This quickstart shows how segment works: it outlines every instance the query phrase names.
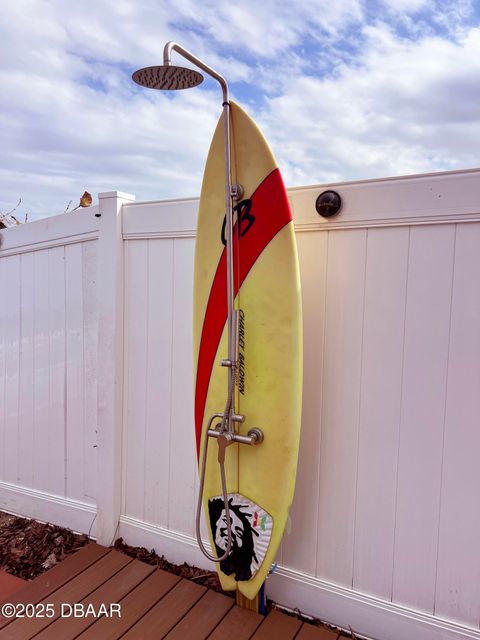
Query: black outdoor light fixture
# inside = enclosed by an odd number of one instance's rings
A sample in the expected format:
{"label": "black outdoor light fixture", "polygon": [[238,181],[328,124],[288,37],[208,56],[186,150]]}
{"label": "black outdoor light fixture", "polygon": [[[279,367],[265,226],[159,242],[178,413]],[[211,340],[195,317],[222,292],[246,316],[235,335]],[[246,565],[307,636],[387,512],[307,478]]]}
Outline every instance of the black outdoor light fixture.
{"label": "black outdoor light fixture", "polygon": [[323,192],[317,197],[315,205],[317,213],[324,218],[328,218],[338,214],[342,206],[342,200],[340,195],[336,192],[332,190],[328,190]]}

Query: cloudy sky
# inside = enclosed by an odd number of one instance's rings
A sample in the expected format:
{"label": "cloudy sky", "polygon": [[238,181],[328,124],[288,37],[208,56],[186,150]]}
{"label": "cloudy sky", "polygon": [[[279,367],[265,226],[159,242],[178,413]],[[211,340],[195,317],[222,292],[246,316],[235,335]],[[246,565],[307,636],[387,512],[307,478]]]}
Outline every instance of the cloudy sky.
{"label": "cloudy sky", "polygon": [[87,189],[96,200],[98,192],[116,190],[134,193],[138,201],[198,195],[208,146],[222,106],[218,84],[208,79],[199,89],[169,94],[143,89],[131,82],[131,74],[136,68],[161,63],[164,42],[175,39],[229,79],[232,97],[253,115],[269,140],[288,186],[476,167],[480,165],[480,3],[473,0],[241,0],[233,1],[171,0],[18,0],[3,3],[0,25],[0,212],[9,211],[21,197],[20,218],[27,210],[31,219],[60,213]]}

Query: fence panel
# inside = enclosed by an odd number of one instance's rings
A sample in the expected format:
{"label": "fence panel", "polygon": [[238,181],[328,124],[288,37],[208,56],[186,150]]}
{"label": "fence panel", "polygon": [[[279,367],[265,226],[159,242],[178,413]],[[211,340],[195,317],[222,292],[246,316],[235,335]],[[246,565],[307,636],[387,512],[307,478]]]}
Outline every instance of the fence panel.
{"label": "fence panel", "polygon": [[[476,458],[480,443],[477,426],[480,394],[480,210],[480,171],[335,185],[345,201],[339,218],[324,220],[316,214],[314,204],[320,188],[290,189],[298,240],[304,312],[304,375],[303,420],[297,486],[289,526],[279,556],[280,568],[268,585],[273,598],[373,636],[389,638],[480,638],[480,516],[476,505],[480,473]],[[114,532],[133,544],[153,546],[173,560],[207,565],[194,541],[194,514],[198,483],[193,433],[192,316],[194,237],[198,201],[192,200],[131,204],[128,195],[102,193],[100,232],[92,211],[88,218],[61,216],[6,232],[0,254],[0,275],[3,285],[0,318],[0,507],[88,531],[98,497],[102,542],[109,542]],[[107,354],[103,379],[97,376],[98,354]],[[121,514],[115,504],[121,484]]]}
{"label": "fence panel", "polygon": [[[96,392],[97,326],[96,273],[96,220],[93,211],[87,216],[60,216],[32,223],[3,233],[4,242],[0,252],[0,269],[3,292],[0,308],[0,434],[2,445],[0,460],[0,481],[8,496],[2,503],[5,508],[27,508],[37,499],[45,499],[44,519],[50,519],[49,504],[50,497],[76,501],[86,506],[94,504],[96,487]],[[18,486],[22,490],[16,496],[14,488]]]}

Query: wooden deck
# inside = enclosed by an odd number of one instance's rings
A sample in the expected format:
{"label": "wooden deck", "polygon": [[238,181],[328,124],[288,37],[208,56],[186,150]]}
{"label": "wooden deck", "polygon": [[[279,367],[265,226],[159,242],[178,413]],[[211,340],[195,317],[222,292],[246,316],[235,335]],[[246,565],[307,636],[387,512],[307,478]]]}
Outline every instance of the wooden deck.
{"label": "wooden deck", "polygon": [[0,601],[5,599],[16,591],[22,588],[26,585],[26,581],[20,578],[14,576],[8,573],[3,570],[0,570]]}
{"label": "wooden deck", "polygon": [[[160,570],[120,553],[92,543],[8,597],[7,602],[17,605],[17,613],[23,609],[22,605],[38,605],[25,609],[25,615],[35,613],[37,617],[7,618],[0,616],[0,640],[72,640],[77,637],[83,640],[141,640],[165,638],[169,640],[222,640],[227,637],[231,640],[336,640],[336,633],[310,625],[276,611],[271,612],[267,617],[237,607],[233,599],[186,580]],[[69,612],[73,603],[82,603],[87,613],[87,605],[97,613],[101,604],[119,603],[121,618],[114,610],[112,617],[90,615],[78,617],[61,615]]]}

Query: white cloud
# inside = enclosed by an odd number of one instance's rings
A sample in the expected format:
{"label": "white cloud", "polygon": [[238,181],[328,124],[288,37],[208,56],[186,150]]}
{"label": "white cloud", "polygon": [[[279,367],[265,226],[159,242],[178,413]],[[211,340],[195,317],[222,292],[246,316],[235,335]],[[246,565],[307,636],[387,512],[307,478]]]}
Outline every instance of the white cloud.
{"label": "white cloud", "polygon": [[473,28],[461,42],[455,43],[436,37],[429,37],[416,42],[400,40],[384,25],[366,28],[367,38],[365,52],[354,67],[345,66],[336,78],[298,78],[283,95],[271,100],[261,117],[277,157],[286,168],[286,183],[293,184],[404,174],[476,166],[480,141],[480,86],[477,80],[480,74],[480,30]]}
{"label": "white cloud", "polygon": [[[436,3],[432,0],[383,0],[383,12],[367,19],[369,3],[360,0],[293,2],[271,0],[241,3],[183,0],[108,1],[19,0],[4,5],[0,34],[1,129],[0,211],[13,207],[20,196],[33,216],[62,212],[69,200],[77,198],[86,189],[93,193],[115,189],[134,192],[140,200],[198,195],[209,142],[221,107],[218,85],[209,79],[201,90],[170,95],[135,88],[129,77],[132,69],[161,62],[164,42],[173,38],[225,75],[236,87],[253,116],[258,118],[274,148],[288,185],[473,166],[478,153],[480,30],[468,22],[472,9],[467,1]],[[422,12],[422,22],[415,19],[416,12]]]}
{"label": "white cloud", "polygon": [[382,0],[382,4],[387,8],[396,12],[404,12],[406,13],[417,12],[422,9],[431,5],[431,0]]}
{"label": "white cloud", "polygon": [[258,57],[271,60],[274,56],[281,55],[290,47],[301,44],[307,35],[320,37],[320,34],[335,34],[346,29],[353,23],[362,21],[363,13],[361,0],[344,0],[340,2],[332,2],[328,0],[310,0],[310,2],[292,2],[288,0],[265,0],[261,2],[249,1],[238,3],[209,0],[199,3],[195,0],[178,0],[174,6],[181,19],[186,19],[188,24],[194,24],[208,35],[210,41],[217,42],[237,52],[242,50]]}

